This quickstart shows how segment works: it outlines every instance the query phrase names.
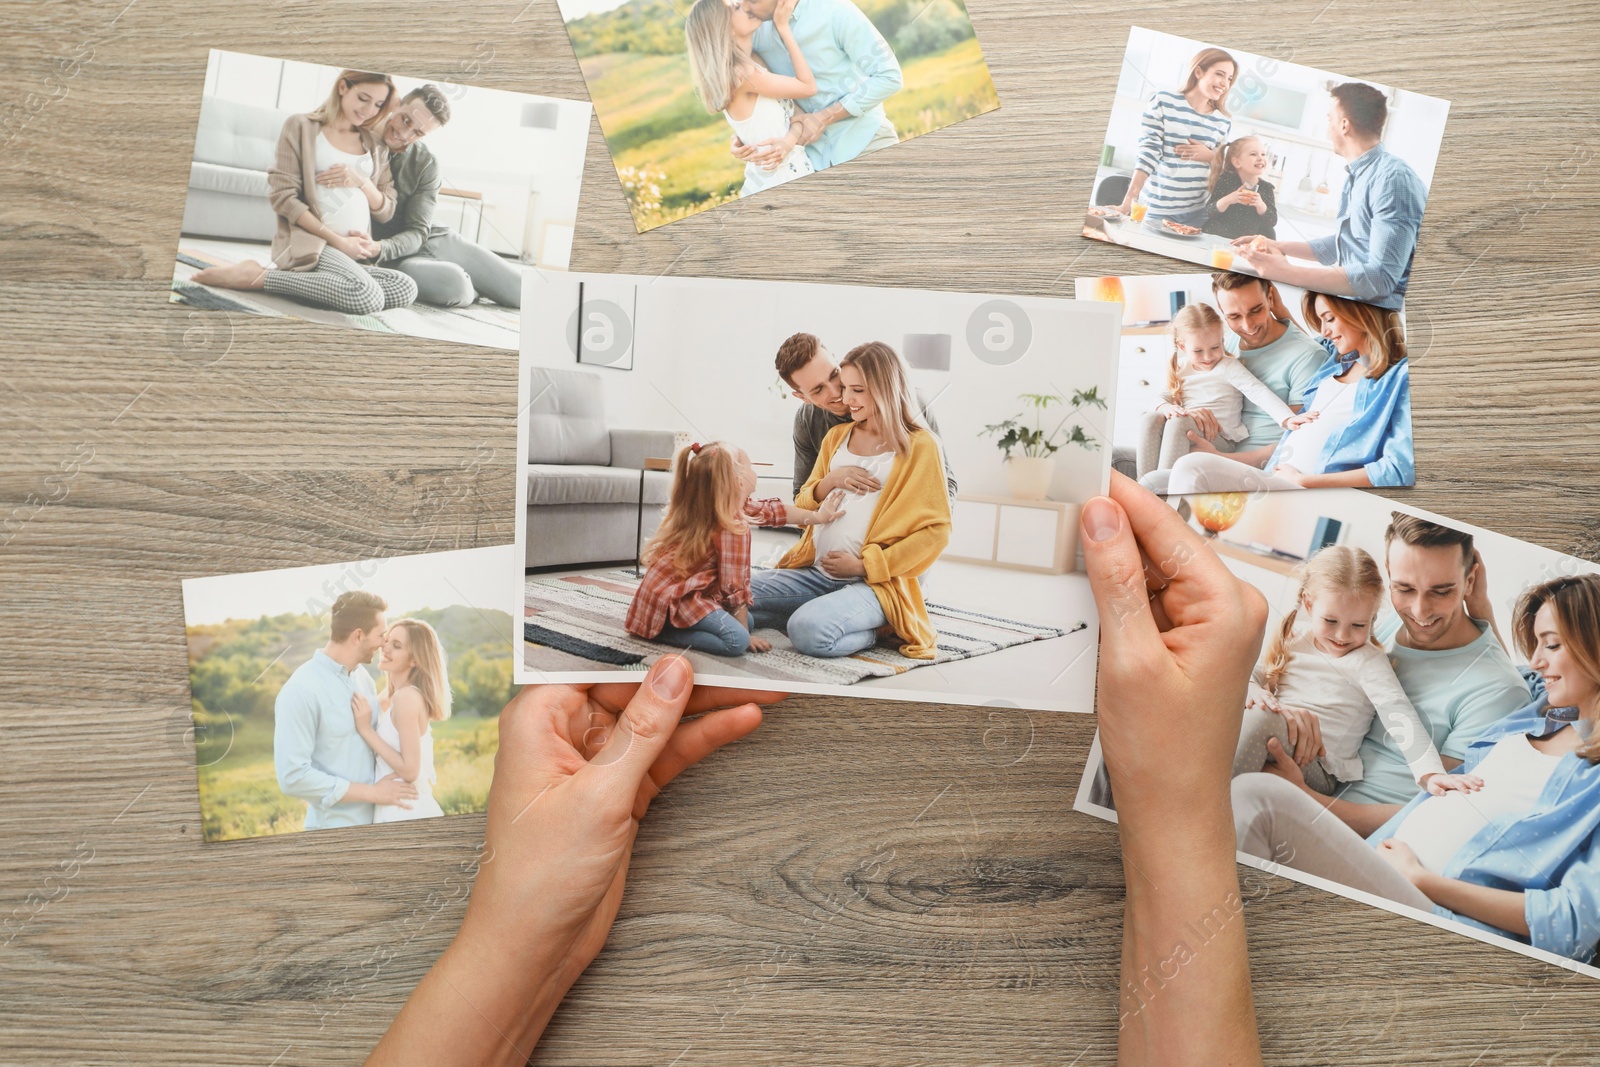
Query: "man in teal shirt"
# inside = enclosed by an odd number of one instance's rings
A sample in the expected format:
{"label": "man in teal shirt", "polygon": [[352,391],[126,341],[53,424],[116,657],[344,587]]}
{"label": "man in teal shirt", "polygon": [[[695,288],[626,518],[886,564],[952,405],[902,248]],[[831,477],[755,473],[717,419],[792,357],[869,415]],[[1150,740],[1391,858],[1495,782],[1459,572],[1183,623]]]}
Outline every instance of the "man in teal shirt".
{"label": "man in teal shirt", "polygon": [[276,698],[274,714],[274,763],[281,791],[306,803],[305,830],[373,823],[375,804],[404,804],[418,795],[415,786],[393,774],[374,784],[375,756],[355,728],[351,699],[358,692],[367,697],[370,709],[379,706],[374,682],[361,665],[369,663],[384,640],[386,603],[374,593],[352,590],[341,594],[332,607],[330,641],[291,674]]}
{"label": "man in teal shirt", "polygon": [[[1455,771],[1465,759],[1468,746],[1484,731],[1530,702],[1530,691],[1500,642],[1487,594],[1487,576],[1470,534],[1396,511],[1385,535],[1389,594],[1395,617],[1380,622],[1398,680],[1427,729],[1447,770]],[[1310,791],[1291,759],[1276,760],[1265,769],[1288,778],[1361,835],[1371,835],[1419,791],[1402,752],[1380,719],[1375,719],[1359,749],[1364,778],[1341,788],[1335,798]]]}
{"label": "man in teal shirt", "polygon": [[[1293,323],[1274,284],[1248,275],[1232,273],[1213,274],[1213,294],[1219,311],[1234,340],[1228,346],[1250,372],[1298,413],[1308,399],[1306,393],[1317,372],[1330,359],[1329,351]],[[1269,457],[1285,433],[1280,423],[1264,409],[1246,397],[1241,416],[1250,436],[1236,445],[1232,458],[1254,459],[1250,454],[1260,450],[1259,462]]]}
{"label": "man in teal shirt", "polygon": [[[816,170],[846,162],[865,152],[898,143],[898,134],[886,115],[882,103],[903,86],[902,72],[893,51],[869,19],[849,0],[800,0],[790,20],[791,30],[817,82],[817,93],[796,103],[799,110],[791,127]],[[753,49],[772,72],[792,77],[795,73],[786,48],[771,24],[778,0],[743,0],[744,11],[763,22],[753,38]],[[763,149],[738,143],[735,137],[734,155],[741,160],[763,162]]]}

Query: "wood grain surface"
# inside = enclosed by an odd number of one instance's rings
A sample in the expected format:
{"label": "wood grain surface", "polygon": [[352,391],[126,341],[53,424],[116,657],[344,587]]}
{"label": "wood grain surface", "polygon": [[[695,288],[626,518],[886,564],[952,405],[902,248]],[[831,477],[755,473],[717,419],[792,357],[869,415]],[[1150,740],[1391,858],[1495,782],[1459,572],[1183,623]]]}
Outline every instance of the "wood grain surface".
{"label": "wood grain surface", "polygon": [[[582,98],[586,92],[553,0],[523,2],[21,3],[0,2],[5,114],[23,114],[0,159],[0,517],[13,516],[0,539],[0,917],[0,1063],[171,1064],[351,1063],[365,1053],[457,926],[482,817],[201,847],[191,744],[179,578],[506,542],[512,538],[515,361],[505,353],[218,313],[200,333],[166,300],[209,46],[449,80],[492,47],[478,85]],[[592,133],[573,258],[574,269],[909,285],[1070,297],[1075,275],[1172,272],[1184,267],[1077,237],[1129,24],[1155,27],[1447,98],[1453,104],[1411,283],[1418,505],[1563,550],[1593,541],[1600,509],[1596,85],[1600,9],[1586,0],[1376,3],[1321,0],[1223,5],[970,2],[1003,109],[809,180],[637,237],[596,126]],[[622,914],[607,948],[558,1015],[535,1061],[554,1064],[1112,1064],[1122,883],[1113,829],[1069,810],[1093,718],[808,698],[786,704],[754,738],[680,779],[646,821]],[[1311,1065],[1596,1063],[1600,983],[1247,869],[1252,957],[1268,1063]],[[66,459],[93,454],[73,479],[46,483]],[[55,61],[77,56],[83,70],[63,83]]]}

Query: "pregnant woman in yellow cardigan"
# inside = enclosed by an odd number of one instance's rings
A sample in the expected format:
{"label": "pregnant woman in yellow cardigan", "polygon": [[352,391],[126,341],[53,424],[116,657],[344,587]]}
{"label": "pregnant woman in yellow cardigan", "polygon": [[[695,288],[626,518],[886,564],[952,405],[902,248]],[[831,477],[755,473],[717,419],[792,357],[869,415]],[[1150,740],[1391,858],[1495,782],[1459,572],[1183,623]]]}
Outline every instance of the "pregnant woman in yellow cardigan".
{"label": "pregnant woman in yellow cardigan", "polygon": [[901,654],[918,659],[934,659],[937,636],[922,599],[920,578],[943,552],[950,535],[950,505],[939,441],[920,419],[905,363],[889,345],[873,341],[849,351],[839,368],[851,422],[833,428],[823,440],[811,475],[793,502],[797,508],[818,510],[813,490],[835,465],[865,468],[875,489],[846,495],[842,516],[829,525],[807,527],[801,541],[780,560],[775,570],[757,572],[751,579],[753,621],[757,627],[783,628],[797,652],[820,657],[844,657],[876,645],[879,630],[888,625],[899,638]]}

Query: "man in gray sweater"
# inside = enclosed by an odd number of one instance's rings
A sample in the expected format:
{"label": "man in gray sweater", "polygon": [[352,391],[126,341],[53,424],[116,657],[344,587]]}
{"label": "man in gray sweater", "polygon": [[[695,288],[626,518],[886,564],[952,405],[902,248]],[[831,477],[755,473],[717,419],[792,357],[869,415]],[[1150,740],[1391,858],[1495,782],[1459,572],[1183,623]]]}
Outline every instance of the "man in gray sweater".
{"label": "man in gray sweater", "polygon": [[437,198],[442,183],[438,161],[420,140],[450,120],[450,105],[443,91],[430,83],[408,92],[386,120],[382,140],[391,153],[388,163],[395,188],[396,208],[390,222],[373,222],[372,235],[381,246],[376,262],[412,277],[418,286],[418,302],[445,307],[463,307],[475,303],[481,295],[504,307],[521,308],[521,270],[495,253],[447,227],[433,222]]}
{"label": "man in gray sweater", "polygon": [[[775,362],[780,377],[803,404],[793,420],[794,465],[793,472],[793,493],[797,495],[808,479],[816,462],[822,440],[830,430],[851,420],[844,402],[839,366],[817,337],[808,333],[797,333],[785,340],[778,350]],[[831,469],[813,492],[820,501],[835,489],[842,488],[855,493],[875,492],[883,486],[861,466],[847,466]],[[937,438],[939,430],[926,399],[918,389],[917,399],[920,415]],[[948,493],[953,502],[957,492],[957,484],[941,442]]]}

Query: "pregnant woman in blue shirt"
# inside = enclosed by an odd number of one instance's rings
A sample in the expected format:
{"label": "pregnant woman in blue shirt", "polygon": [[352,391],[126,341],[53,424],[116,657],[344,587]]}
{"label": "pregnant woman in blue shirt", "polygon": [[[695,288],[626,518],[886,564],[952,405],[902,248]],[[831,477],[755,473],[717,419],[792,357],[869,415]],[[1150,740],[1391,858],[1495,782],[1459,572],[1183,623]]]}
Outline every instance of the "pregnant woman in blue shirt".
{"label": "pregnant woman in blue shirt", "polygon": [[1477,775],[1485,784],[1479,792],[1436,797],[1421,793],[1367,839],[1327,816],[1324,808],[1284,777],[1259,772],[1235,779],[1233,802],[1239,849],[1261,858],[1292,856],[1289,866],[1585,963],[1595,958],[1600,929],[1600,737],[1593,729],[1600,718],[1600,574],[1550,580],[1525,592],[1515,612],[1515,641],[1543,682],[1544,696],[1484,732],[1470,747],[1459,773]]}

